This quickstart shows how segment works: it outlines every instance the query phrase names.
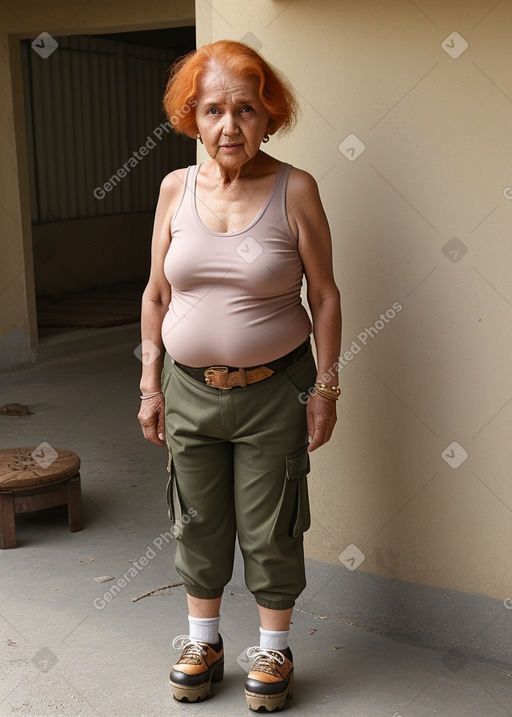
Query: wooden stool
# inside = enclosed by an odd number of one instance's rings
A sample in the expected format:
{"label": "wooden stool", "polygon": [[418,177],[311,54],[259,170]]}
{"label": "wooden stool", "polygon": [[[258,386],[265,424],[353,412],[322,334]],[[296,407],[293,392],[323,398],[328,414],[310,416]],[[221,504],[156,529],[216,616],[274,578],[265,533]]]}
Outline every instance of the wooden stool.
{"label": "wooden stool", "polygon": [[0,549],[16,548],[15,514],[39,510],[61,505],[67,505],[69,527],[71,532],[81,531],[82,527],[80,482],[80,459],[74,452],[52,447],[46,442],[37,447],[25,447],[0,450]]}

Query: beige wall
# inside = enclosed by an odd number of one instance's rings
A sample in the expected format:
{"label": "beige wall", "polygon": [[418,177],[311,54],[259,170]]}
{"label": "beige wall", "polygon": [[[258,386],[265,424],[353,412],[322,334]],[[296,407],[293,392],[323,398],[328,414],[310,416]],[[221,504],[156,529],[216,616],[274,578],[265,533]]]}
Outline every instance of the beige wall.
{"label": "beige wall", "polygon": [[0,171],[0,368],[30,360],[37,345],[37,337],[31,229],[24,124],[19,41],[23,38],[35,39],[43,30],[55,36],[82,33],[116,32],[195,24],[193,0],[154,0],[149,6],[144,2],[127,4],[119,1],[107,3],[85,3],[81,0],[50,0],[44,3],[34,3],[20,0],[0,4],[0,154],[2,158]]}
{"label": "beige wall", "polygon": [[[366,556],[358,570],[425,584],[502,598],[510,596],[512,581],[512,537],[509,441],[512,389],[509,377],[511,361],[510,216],[512,211],[509,132],[512,112],[510,4],[470,0],[451,3],[424,1],[264,0],[242,3],[237,0],[196,0],[198,43],[226,37],[250,42],[291,78],[304,108],[299,125],[287,139],[272,138],[266,149],[282,159],[308,170],[316,177],[332,228],[337,279],[343,296],[345,352],[351,349],[341,373],[340,419],[331,443],[314,455],[311,484],[313,525],[307,536],[308,555],[345,569],[337,557],[352,543]],[[103,5],[52,1],[38,6],[24,1],[0,4],[2,35],[0,73],[0,150],[3,160],[0,169],[0,363],[26,360],[36,343],[34,287],[18,42],[46,30],[50,35],[154,28],[194,22],[194,3],[190,0],[130,4],[115,2]],[[451,57],[440,45],[455,30],[470,44],[458,58]],[[451,468],[441,456],[454,440],[470,455],[458,468]],[[352,133],[367,147],[351,162],[337,148]],[[402,309],[368,335],[368,331],[396,301]],[[453,54],[462,47],[460,38],[444,45]],[[453,462],[461,453],[458,447],[446,457]]]}
{"label": "beige wall", "polygon": [[[286,139],[271,138],[267,151],[311,172],[316,177],[332,228],[337,279],[343,296],[344,324],[343,352],[354,348],[341,372],[340,419],[331,443],[314,454],[311,481],[313,525],[307,537],[308,555],[342,567],[337,556],[353,543],[366,557],[358,569],[409,581],[501,598],[509,597],[512,587],[512,500],[510,460],[512,310],[510,225],[512,210],[510,131],[512,116],[512,83],[511,4],[472,0],[443,3],[433,1],[260,0],[241,4],[238,0],[196,1],[198,44],[224,38],[249,41],[290,78],[300,97],[304,114],[296,130]],[[355,134],[367,148],[351,162],[337,148],[349,134]],[[442,42],[456,30],[469,45],[456,59],[443,49]],[[381,320],[370,338],[365,332],[397,301],[402,308],[392,319]],[[441,456],[453,441],[461,445],[445,454],[452,463],[467,450],[468,458],[454,469]],[[464,44],[457,37],[444,43],[453,56]]]}

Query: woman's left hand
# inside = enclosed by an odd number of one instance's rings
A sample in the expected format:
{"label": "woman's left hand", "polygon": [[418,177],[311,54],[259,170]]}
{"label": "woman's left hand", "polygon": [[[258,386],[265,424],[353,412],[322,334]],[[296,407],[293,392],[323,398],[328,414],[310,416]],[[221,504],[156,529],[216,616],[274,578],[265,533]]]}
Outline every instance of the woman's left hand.
{"label": "woman's left hand", "polygon": [[327,442],[330,438],[337,420],[336,409],[336,401],[325,398],[313,392],[309,398],[306,408],[307,429],[310,437],[309,452],[313,451]]}

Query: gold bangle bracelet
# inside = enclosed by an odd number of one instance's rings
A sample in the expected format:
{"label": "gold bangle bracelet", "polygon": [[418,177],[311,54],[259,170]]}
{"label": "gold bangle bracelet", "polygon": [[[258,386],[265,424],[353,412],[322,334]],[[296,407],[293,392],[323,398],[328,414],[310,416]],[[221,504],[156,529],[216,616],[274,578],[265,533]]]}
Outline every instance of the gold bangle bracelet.
{"label": "gold bangle bracelet", "polygon": [[335,401],[335,403],[338,399],[338,397],[337,397],[323,393],[318,389],[314,389],[314,392],[318,395],[330,401]]}
{"label": "gold bangle bracelet", "polygon": [[315,382],[314,387],[315,391],[320,395],[322,395],[327,398],[331,398],[333,400],[338,400],[341,393],[341,388],[338,386],[330,386],[320,382]]}

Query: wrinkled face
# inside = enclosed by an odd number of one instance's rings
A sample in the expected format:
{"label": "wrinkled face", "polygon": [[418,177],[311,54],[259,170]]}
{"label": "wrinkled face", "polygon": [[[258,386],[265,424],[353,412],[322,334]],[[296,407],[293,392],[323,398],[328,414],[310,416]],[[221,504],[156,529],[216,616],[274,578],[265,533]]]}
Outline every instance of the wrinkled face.
{"label": "wrinkled face", "polygon": [[255,156],[259,150],[263,138],[269,126],[270,118],[258,96],[259,79],[255,76],[241,77],[220,66],[214,66],[203,75],[199,82],[196,111],[196,122],[206,150],[212,159],[216,160],[223,168],[236,170]]}

